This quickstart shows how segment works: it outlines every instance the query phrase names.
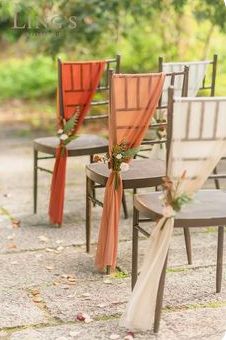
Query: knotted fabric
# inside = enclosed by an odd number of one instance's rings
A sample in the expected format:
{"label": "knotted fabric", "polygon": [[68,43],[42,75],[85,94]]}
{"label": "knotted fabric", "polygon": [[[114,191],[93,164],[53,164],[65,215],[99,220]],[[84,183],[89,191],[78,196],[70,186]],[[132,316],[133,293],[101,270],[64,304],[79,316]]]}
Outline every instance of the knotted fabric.
{"label": "knotted fabric", "polygon": [[[204,98],[176,98],[174,106],[172,138],[168,167],[168,175],[175,187],[180,181],[178,196],[186,195],[191,196],[201,188],[225,152],[226,148],[226,97],[218,98]],[[131,296],[125,313],[121,320],[120,324],[131,330],[148,330],[152,328],[152,323],[154,318],[157,293],[161,275],[168,251],[174,225],[174,216],[163,217],[157,223],[154,228],[150,238],[149,243],[139,277]],[[189,210],[189,204],[183,208]]]}
{"label": "knotted fabric", "polygon": [[[63,128],[64,122],[69,120],[75,113],[77,117],[73,132],[74,136],[77,133],[86,115],[89,110],[92,99],[95,93],[105,66],[105,61],[88,61],[86,62],[66,62],[61,64],[61,85],[58,89],[58,128]],[[65,146],[60,143],[56,150],[56,158],[52,178],[50,199],[49,208],[49,213],[50,221],[55,224],[61,224],[63,218],[64,196],[65,188],[66,166],[68,152]]]}
{"label": "knotted fabric", "polygon": [[[154,74],[114,75],[112,79],[111,94],[111,103],[109,117],[109,152],[111,156],[113,146],[119,145],[124,142],[128,145],[128,148],[135,148],[139,146],[150,123],[151,118],[155,111],[162,92],[163,83],[165,77],[163,73]],[[111,171],[105,189],[104,202],[99,234],[96,258],[96,264],[99,270],[103,270],[107,265],[114,269],[116,265],[117,250],[118,244],[118,229],[122,196],[123,188],[121,174],[116,174],[115,171]],[[117,190],[114,186],[115,176],[119,176]]]}

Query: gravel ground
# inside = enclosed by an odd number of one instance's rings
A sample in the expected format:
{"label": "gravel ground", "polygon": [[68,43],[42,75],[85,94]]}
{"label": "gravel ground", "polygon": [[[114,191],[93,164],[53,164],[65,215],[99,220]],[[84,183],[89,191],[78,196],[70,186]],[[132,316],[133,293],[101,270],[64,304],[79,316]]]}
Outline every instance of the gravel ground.
{"label": "gravel ground", "polygon": [[[128,332],[118,326],[119,317],[124,310],[130,294],[132,193],[126,192],[130,215],[129,220],[121,219],[118,267],[128,275],[121,274],[105,276],[97,272],[94,265],[94,257],[101,209],[97,207],[93,209],[92,249],[90,256],[85,253],[85,184],[84,168],[89,159],[85,157],[70,159],[68,163],[66,200],[65,205],[65,219],[62,228],[52,228],[48,223],[48,205],[50,176],[42,172],[39,177],[38,215],[32,215],[32,161],[32,136],[19,137],[16,128],[6,124],[0,131],[0,205],[5,207],[17,218],[21,220],[21,226],[15,229],[7,219],[0,219],[0,266],[1,270],[0,281],[0,339],[23,340],[54,340],[79,339],[83,340],[102,339],[111,339],[113,334],[117,334],[119,339],[123,339]],[[187,266],[183,235],[180,230],[174,233],[171,245],[164,301],[164,308],[159,336],[149,332],[135,334],[137,339],[222,339],[226,330],[226,267],[224,271],[222,293],[215,294],[215,267],[217,234],[214,228],[192,231],[193,257],[193,265]],[[88,313],[93,321],[86,324],[75,320],[78,312]],[[146,239],[140,239],[140,260],[141,262],[147,243]],[[42,161],[51,169],[53,165],[51,161]],[[104,193],[100,191],[100,197]]]}

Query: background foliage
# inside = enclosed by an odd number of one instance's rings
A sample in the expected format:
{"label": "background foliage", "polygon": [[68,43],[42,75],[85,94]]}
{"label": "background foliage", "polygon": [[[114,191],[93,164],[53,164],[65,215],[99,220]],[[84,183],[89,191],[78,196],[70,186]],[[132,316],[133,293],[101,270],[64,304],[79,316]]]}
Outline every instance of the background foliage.
{"label": "background foliage", "polygon": [[[223,94],[226,83],[226,48],[225,44],[226,30],[226,8],[223,0],[101,0],[31,0],[26,2],[22,0],[7,1],[1,0],[0,6],[0,72],[2,81],[0,83],[0,100],[15,98],[48,98],[55,95],[56,77],[56,57],[60,55],[64,58],[79,59],[110,57],[118,52],[122,53],[122,70],[128,72],[140,72],[157,70],[157,62],[160,55],[169,60],[190,60],[212,58],[213,53],[218,53],[220,66],[218,70],[217,89],[217,94]],[[17,26],[26,26],[22,29],[13,28],[16,15],[17,17]],[[69,21],[72,16],[73,22]]]}

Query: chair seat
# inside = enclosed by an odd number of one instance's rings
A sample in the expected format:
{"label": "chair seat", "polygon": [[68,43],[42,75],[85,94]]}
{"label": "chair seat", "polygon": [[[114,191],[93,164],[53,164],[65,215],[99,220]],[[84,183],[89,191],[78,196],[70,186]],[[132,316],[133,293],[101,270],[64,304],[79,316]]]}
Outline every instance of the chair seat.
{"label": "chair seat", "polygon": [[[69,156],[92,155],[96,153],[104,153],[108,151],[108,140],[102,137],[96,135],[88,134],[86,135],[81,135],[67,145],[68,153]],[[39,138],[34,140],[34,149],[40,152],[46,153],[48,154],[55,155],[55,150],[59,143],[59,137],[45,137]]]}
{"label": "chair seat", "polygon": [[[175,216],[175,227],[190,227],[213,226],[221,226],[226,224],[226,191],[220,190],[200,190],[195,196],[192,202],[183,207],[181,211]],[[161,194],[161,192],[154,192],[147,194],[139,194],[135,195],[134,200],[134,205],[138,211],[147,217],[151,218],[152,220],[156,220],[162,216],[162,203],[159,197]]]}
{"label": "chair seat", "polygon": [[[125,172],[121,172],[123,183],[123,187],[126,189],[130,188],[135,188],[150,187],[160,185],[162,182],[162,178],[165,174],[165,161],[160,160],[146,159],[135,159],[130,162],[130,166],[129,170]],[[110,171],[106,163],[93,163],[86,166],[86,173],[89,178],[93,181],[97,183],[105,186],[110,173]]]}

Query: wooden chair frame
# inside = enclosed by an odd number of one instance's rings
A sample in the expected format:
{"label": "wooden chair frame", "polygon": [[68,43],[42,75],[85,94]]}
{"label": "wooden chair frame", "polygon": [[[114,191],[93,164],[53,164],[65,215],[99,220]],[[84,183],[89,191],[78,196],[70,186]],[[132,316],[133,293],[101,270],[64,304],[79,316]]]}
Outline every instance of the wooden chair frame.
{"label": "wooden chair frame", "polygon": [[[202,90],[210,90],[210,96],[214,96],[215,94],[216,77],[217,73],[217,68],[218,56],[219,55],[215,54],[213,55],[213,59],[208,61],[209,62],[208,64],[212,66],[212,68],[211,81],[209,85],[206,85],[206,75],[203,80],[202,87],[199,89]],[[163,57],[159,57],[158,66],[159,72],[162,72],[163,70]],[[186,62],[184,62],[184,66],[186,66]]]}
{"label": "wooden chair frame", "polygon": [[[47,145],[41,145],[38,140],[34,140],[33,155],[33,213],[36,214],[37,213],[38,191],[38,172],[43,171],[52,175],[52,171],[44,167],[39,165],[39,162],[43,160],[55,158],[55,148]],[[106,59],[106,68],[104,76],[104,80],[102,79],[99,84],[96,92],[106,93],[107,98],[109,91],[109,69],[114,66],[116,74],[120,72],[120,67],[121,57],[118,53],[115,58]],[[86,155],[90,155],[90,161],[92,164],[94,154],[99,153],[103,153],[107,152],[108,148],[108,142],[106,139],[106,143],[102,146],[90,148],[90,147],[79,149],[79,147],[75,149],[70,149],[70,144],[68,151],[68,156],[71,157]],[[64,119],[63,104],[62,79],[61,68],[62,62],[60,58],[58,58],[58,76],[59,98],[59,104],[60,114]],[[100,114],[102,115],[87,116],[84,121],[87,122],[91,122],[99,120],[108,120],[108,114]],[[91,107],[107,105],[109,101],[106,97],[106,100],[95,100],[91,103]],[[123,206],[126,219],[128,216],[127,208],[125,199],[123,199]],[[48,156],[39,155],[39,153],[43,154],[47,154]]]}
{"label": "wooden chair frame", "polygon": [[[134,199],[133,220],[132,252],[132,290],[135,285],[138,275],[138,250],[139,232],[143,234],[146,237],[150,237],[151,234],[147,230],[140,226],[140,223],[152,222],[156,220],[157,216],[150,210],[149,214],[147,206],[145,210],[139,202],[139,195]],[[226,212],[225,217],[217,220],[218,224],[217,225],[218,229],[217,254],[216,277],[216,291],[218,294],[221,290],[222,279],[223,265],[223,255],[224,233],[224,227],[226,224]],[[156,305],[154,325],[154,332],[157,333],[159,329],[162,305],[166,271],[167,265],[167,257],[163,269],[160,279]],[[167,165],[169,158],[169,153],[172,136],[173,112],[173,88],[170,88],[169,91],[168,114],[168,129],[167,152]],[[175,219],[175,227],[183,227],[184,230],[190,227],[199,227],[216,225],[216,220],[210,217],[208,225],[206,225],[206,219],[199,221],[200,225],[198,225],[192,220],[179,220]],[[222,174],[218,175],[212,175],[209,177],[216,178],[226,178],[226,174]],[[140,213],[142,213],[146,218],[140,218]],[[217,189],[214,191],[218,191]]]}
{"label": "wooden chair frame", "polygon": [[[93,194],[95,189],[100,188],[104,188],[106,184],[107,179],[97,173],[93,172],[87,165],[86,170],[86,250],[89,254],[90,250],[91,232],[91,213],[92,203],[99,206],[103,207],[103,202],[97,199]],[[161,183],[161,173],[158,178],[148,178],[150,177],[140,179],[138,178],[131,180],[123,180],[123,185],[124,189],[133,189],[135,194],[137,188],[155,187]],[[169,73],[165,75],[171,77],[171,83],[173,84],[176,75],[184,75],[184,83],[182,93],[183,96],[186,96],[188,83],[188,68],[185,67],[184,72]],[[189,251],[189,247],[190,237],[185,238],[186,244],[186,249],[188,249],[188,261],[190,255]],[[157,109],[166,108],[166,106],[161,106],[159,105]],[[110,268],[107,266],[107,273],[110,273]],[[149,141],[148,144],[154,144],[154,141]],[[109,77],[111,79],[112,75],[112,71]],[[161,98],[160,101],[161,104]]]}

